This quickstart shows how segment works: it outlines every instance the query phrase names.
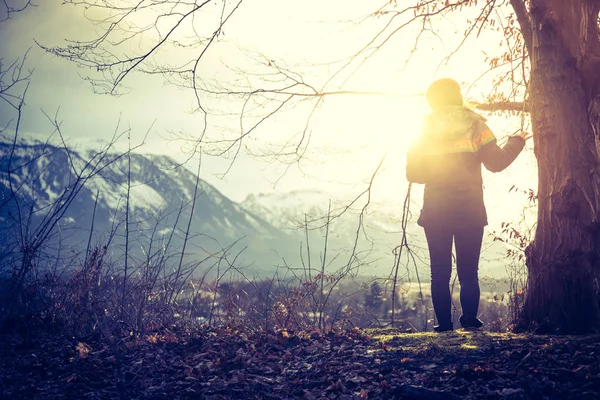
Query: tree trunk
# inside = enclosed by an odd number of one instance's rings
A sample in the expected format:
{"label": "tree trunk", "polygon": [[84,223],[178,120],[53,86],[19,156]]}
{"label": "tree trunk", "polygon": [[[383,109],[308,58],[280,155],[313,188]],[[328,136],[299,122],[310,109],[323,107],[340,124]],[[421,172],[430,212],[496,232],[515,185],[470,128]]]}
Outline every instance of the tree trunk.
{"label": "tree trunk", "polygon": [[589,0],[532,0],[528,19],[530,36],[527,43],[531,61],[530,99],[535,151],[539,169],[538,206],[538,220],[534,242],[527,249],[528,284],[527,295],[519,325],[523,328],[562,334],[591,332],[600,329],[600,145],[600,127],[594,110],[600,103],[598,87],[600,68],[598,46],[598,7]]}

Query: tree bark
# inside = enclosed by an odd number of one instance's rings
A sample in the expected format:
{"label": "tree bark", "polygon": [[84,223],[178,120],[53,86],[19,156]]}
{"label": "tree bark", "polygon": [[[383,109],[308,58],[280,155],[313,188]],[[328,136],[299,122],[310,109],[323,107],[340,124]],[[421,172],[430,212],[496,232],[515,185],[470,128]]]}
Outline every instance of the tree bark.
{"label": "tree bark", "polygon": [[531,33],[529,48],[531,60],[531,77],[530,100],[535,152],[538,163],[538,221],[534,240],[527,250],[528,284],[526,299],[519,324],[523,328],[535,328],[539,331],[566,334],[600,330],[600,205],[599,122],[593,111],[600,102],[598,86],[600,66],[600,42],[598,34],[598,6],[590,0],[531,0],[527,21],[530,25],[526,30]]}

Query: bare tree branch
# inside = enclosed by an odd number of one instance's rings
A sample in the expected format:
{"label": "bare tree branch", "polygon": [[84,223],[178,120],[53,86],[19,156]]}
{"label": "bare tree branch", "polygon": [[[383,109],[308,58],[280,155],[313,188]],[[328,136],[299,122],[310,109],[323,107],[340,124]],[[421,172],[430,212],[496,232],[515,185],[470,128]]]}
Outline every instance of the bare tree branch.
{"label": "bare tree branch", "polygon": [[12,15],[23,11],[29,7],[36,7],[30,0],[2,0],[0,3],[0,23],[5,22],[14,17]]}
{"label": "bare tree branch", "polygon": [[510,111],[528,113],[530,112],[529,102],[511,102],[505,101],[507,102],[483,103],[471,103],[478,110],[494,112],[495,111]]}

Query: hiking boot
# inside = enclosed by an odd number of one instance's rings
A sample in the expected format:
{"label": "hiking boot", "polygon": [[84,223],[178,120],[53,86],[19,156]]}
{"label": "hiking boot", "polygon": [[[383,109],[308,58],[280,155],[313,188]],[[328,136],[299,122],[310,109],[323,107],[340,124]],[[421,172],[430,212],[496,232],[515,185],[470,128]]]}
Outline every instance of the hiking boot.
{"label": "hiking boot", "polygon": [[469,317],[461,316],[459,320],[461,324],[461,326],[465,329],[478,329],[484,326],[483,322],[476,317]]}
{"label": "hiking boot", "polygon": [[440,333],[441,332],[453,331],[453,325],[451,324],[441,324],[433,327],[434,332]]}

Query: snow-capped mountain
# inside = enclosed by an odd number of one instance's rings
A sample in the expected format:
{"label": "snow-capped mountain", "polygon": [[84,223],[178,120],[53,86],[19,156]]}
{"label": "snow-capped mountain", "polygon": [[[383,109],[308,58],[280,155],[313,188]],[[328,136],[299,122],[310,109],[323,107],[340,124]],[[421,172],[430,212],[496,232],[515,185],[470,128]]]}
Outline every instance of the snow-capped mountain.
{"label": "snow-capped mountain", "polygon": [[240,204],[246,209],[281,229],[296,235],[301,240],[306,240],[305,226],[309,228],[311,247],[318,250],[324,246],[325,226],[329,217],[328,245],[330,252],[343,254],[355,251],[370,265],[367,272],[375,274],[389,273],[394,260],[392,250],[401,240],[400,221],[391,214],[371,205],[365,211],[361,218],[360,214],[366,201],[366,197],[357,199],[336,199],[326,192],[311,190],[298,190],[285,193],[251,194]]}
{"label": "snow-capped mountain", "polygon": [[223,249],[232,246],[228,252],[231,258],[243,250],[236,261],[254,265],[256,271],[268,271],[278,262],[281,256],[296,252],[297,245],[291,236],[227,198],[205,181],[196,179],[196,175],[167,157],[138,154],[120,154],[95,150],[66,151],[64,147],[35,142],[19,143],[14,149],[11,143],[0,143],[0,241],[9,242],[17,229],[33,242],[46,234],[46,229],[53,228],[46,241],[81,250],[86,248],[89,236],[92,231],[92,245],[102,246],[110,241],[113,253],[117,258],[128,230],[131,254],[141,257],[166,246],[176,251],[182,248],[187,235],[186,254],[189,259],[224,253]]}

